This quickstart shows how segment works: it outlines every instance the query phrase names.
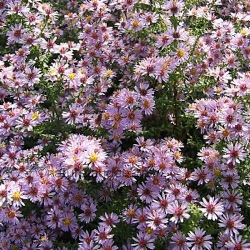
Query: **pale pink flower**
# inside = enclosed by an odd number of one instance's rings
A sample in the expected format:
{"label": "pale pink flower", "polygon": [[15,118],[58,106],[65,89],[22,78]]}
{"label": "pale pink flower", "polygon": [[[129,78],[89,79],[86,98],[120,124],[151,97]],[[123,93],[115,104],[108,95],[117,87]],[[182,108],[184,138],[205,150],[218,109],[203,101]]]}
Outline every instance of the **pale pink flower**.
{"label": "pale pink flower", "polygon": [[209,197],[209,200],[206,200],[204,197],[202,200],[203,202],[199,203],[204,207],[198,209],[203,212],[206,217],[210,220],[215,220],[224,213],[224,208],[222,202],[219,201],[219,198]]}
{"label": "pale pink flower", "polygon": [[212,243],[210,240],[213,238],[209,235],[206,235],[206,232],[203,230],[199,228],[196,228],[194,232],[190,232],[187,237],[188,245],[189,246],[191,250],[197,250],[212,249]]}

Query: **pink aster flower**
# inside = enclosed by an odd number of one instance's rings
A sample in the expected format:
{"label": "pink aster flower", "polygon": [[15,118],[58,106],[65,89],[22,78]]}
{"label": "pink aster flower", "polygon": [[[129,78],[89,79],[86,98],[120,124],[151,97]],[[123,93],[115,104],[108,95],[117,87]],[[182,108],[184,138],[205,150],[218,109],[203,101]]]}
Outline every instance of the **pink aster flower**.
{"label": "pink aster flower", "polygon": [[188,213],[189,209],[186,207],[188,206],[187,203],[185,203],[179,204],[178,201],[175,201],[169,205],[168,210],[167,208],[168,213],[173,215],[170,219],[170,221],[177,223],[178,221],[182,222],[185,220],[183,219],[187,219],[191,216]]}
{"label": "pink aster flower", "polygon": [[218,217],[219,216],[223,214],[224,208],[222,202],[219,202],[219,198],[209,197],[209,198],[208,202],[204,197],[202,200],[201,205],[204,207],[199,210],[202,211],[206,217],[210,220],[216,220]]}
{"label": "pink aster flower", "polygon": [[9,203],[10,203],[15,207],[19,207],[24,206],[24,204],[23,199],[27,199],[27,197],[24,193],[20,186],[14,183],[10,183],[8,190],[8,194],[7,198]]}
{"label": "pink aster flower", "polygon": [[155,103],[153,99],[153,98],[145,96],[146,97],[142,97],[142,107],[141,105],[142,110],[145,114],[146,115],[150,115],[152,114],[154,109]]}
{"label": "pink aster flower", "polygon": [[154,190],[152,186],[148,185],[147,185],[144,183],[143,183],[138,186],[137,191],[138,195],[141,200],[142,201],[143,201],[149,204],[150,203],[151,203],[153,199],[157,197],[158,193],[158,192]]}
{"label": "pink aster flower", "polygon": [[7,32],[8,40],[9,43],[16,42],[17,42],[21,43],[23,38],[23,35],[29,31],[25,28],[23,28],[21,23],[17,24],[13,25],[15,26],[10,27],[9,31]]}
{"label": "pink aster flower", "polygon": [[119,223],[120,220],[119,220],[118,216],[114,213],[113,212],[110,214],[105,213],[105,215],[104,216],[100,216],[100,218],[99,218],[102,222],[101,221],[100,225],[115,227],[116,227],[116,224]]}
{"label": "pink aster flower", "polygon": [[109,239],[105,240],[105,241],[102,245],[102,249],[105,250],[118,250],[118,247],[114,245],[114,243],[113,239]]}
{"label": "pink aster flower", "polygon": [[142,60],[135,68],[135,72],[141,75],[141,76],[148,75],[152,77],[156,76],[157,75],[158,69],[157,58],[153,57],[151,58],[147,58]]}
{"label": "pink aster flower", "polygon": [[71,211],[66,211],[61,214],[59,222],[59,226],[62,230],[66,232],[70,230],[70,231],[74,231],[75,227],[76,229],[77,223],[76,218],[73,212]]}
{"label": "pink aster flower", "polygon": [[[93,230],[91,233],[91,234],[87,231],[85,231],[81,234],[80,239],[80,246],[86,245],[90,245],[89,244],[94,242],[94,238],[96,234]],[[83,249],[85,248],[80,248]]]}
{"label": "pink aster flower", "polygon": [[48,212],[48,215],[46,217],[46,224],[47,224],[49,228],[54,229],[58,227],[59,220],[61,215],[59,211],[60,210],[52,209]]}
{"label": "pink aster flower", "polygon": [[173,37],[166,33],[163,33],[157,36],[156,46],[159,48],[162,47],[164,48],[171,44],[173,40]]}
{"label": "pink aster flower", "polygon": [[25,69],[25,80],[27,81],[28,85],[29,86],[33,86],[33,85],[38,83],[40,80],[41,75],[41,71],[38,68],[32,67],[27,66]]}
{"label": "pink aster flower", "polygon": [[3,209],[0,212],[0,217],[1,217],[3,222],[5,222],[9,224],[9,223],[15,225],[19,223],[19,218],[22,218],[23,216],[21,212],[16,208],[11,207],[7,207]]}
{"label": "pink aster flower", "polygon": [[207,168],[203,167],[201,168],[199,168],[195,169],[195,170],[191,175],[191,179],[195,181],[198,181],[198,185],[200,185],[208,182],[211,178],[211,174],[209,170]]}
{"label": "pink aster flower", "polygon": [[0,206],[2,207],[6,200],[7,196],[7,185],[3,184],[2,184],[0,186]]}
{"label": "pink aster flower", "polygon": [[83,242],[79,247],[78,249],[81,250],[99,250],[100,248],[100,246],[95,244],[94,242],[90,242],[89,244],[85,242]]}
{"label": "pink aster flower", "polygon": [[96,213],[95,213],[97,209],[96,204],[92,202],[93,203],[87,204],[82,204],[81,209],[84,212],[80,214],[79,213],[79,218],[80,220],[85,222],[88,223],[91,221],[93,221],[96,216]]}
{"label": "pink aster flower", "polygon": [[233,164],[238,163],[240,163],[240,161],[244,160],[246,156],[246,154],[243,149],[242,147],[243,146],[238,143],[232,144],[234,143],[230,143],[224,150],[224,157],[227,161],[227,163],[228,163],[232,162]]}
{"label": "pink aster flower", "polygon": [[153,141],[149,139],[144,140],[146,139],[142,136],[140,138],[139,136],[136,140],[137,144],[135,144],[139,146],[141,151],[149,152],[153,145]]}
{"label": "pink aster flower", "polygon": [[111,233],[110,235],[111,231],[111,227],[107,226],[105,226],[101,225],[103,226],[98,226],[98,229],[95,229],[94,231],[96,235],[94,237],[95,242],[100,243],[98,244],[103,244],[107,239],[111,239],[113,236]]}
{"label": "pink aster flower", "polygon": [[188,44],[182,43],[180,43],[177,48],[176,50],[177,51],[173,53],[173,54],[175,58],[178,62],[178,63],[182,63],[186,61],[188,59],[189,55],[189,49],[187,45]]}
{"label": "pink aster flower", "polygon": [[64,112],[63,111],[62,116],[68,124],[70,124],[79,123],[81,120],[82,116],[83,108],[78,106],[76,103],[73,103],[73,104],[69,106],[69,110],[68,112]]}
{"label": "pink aster flower", "polygon": [[149,227],[154,230],[159,229],[163,229],[167,227],[168,219],[166,217],[166,213],[164,211],[160,210],[150,210],[148,213],[147,218],[148,220],[146,222],[148,227]]}
{"label": "pink aster flower", "polygon": [[183,1],[177,0],[179,1],[173,0],[169,0],[171,1],[165,1],[165,3],[163,7],[167,14],[171,16],[175,16],[177,17],[182,15],[184,6],[185,5]]}
{"label": "pink aster flower", "polygon": [[189,249],[188,246],[186,237],[179,231],[175,232],[171,238],[171,248],[169,249],[174,250],[187,250]]}
{"label": "pink aster flower", "polygon": [[175,199],[174,195],[167,193],[163,193],[159,195],[158,194],[157,200],[153,200],[151,204],[151,208],[155,210],[162,210],[166,212],[167,212],[167,211],[169,204],[175,200]]}
{"label": "pink aster flower", "polygon": [[239,231],[237,230],[241,230],[245,228],[245,226],[242,222],[244,218],[243,217],[242,215],[236,214],[225,214],[220,218],[219,227],[226,228],[225,233],[232,234],[239,234]]}
{"label": "pink aster flower", "polygon": [[194,232],[190,232],[187,237],[188,245],[189,246],[191,250],[197,250],[212,249],[212,243],[210,240],[212,239],[210,235],[205,235],[206,233],[205,231],[199,228],[196,228]]}
{"label": "pink aster flower", "polygon": [[243,198],[241,194],[236,190],[226,190],[222,193],[221,197],[223,197],[224,201],[224,206],[226,209],[230,209],[234,210],[242,204],[242,200]]}
{"label": "pink aster flower", "polygon": [[235,237],[231,238],[231,240],[227,242],[225,246],[226,246],[228,250],[249,250],[250,248],[250,242],[249,244],[246,240],[242,239],[242,236],[240,235],[236,235]]}
{"label": "pink aster flower", "polygon": [[133,205],[131,205],[126,209],[125,209],[123,213],[123,218],[125,222],[129,224],[134,222],[137,209],[138,209],[137,206],[132,204]]}
{"label": "pink aster flower", "polygon": [[146,234],[142,232],[139,232],[137,235],[137,237],[133,237],[133,240],[136,242],[132,244],[133,249],[136,250],[143,250],[152,249],[156,248],[154,246],[154,240],[150,234]]}

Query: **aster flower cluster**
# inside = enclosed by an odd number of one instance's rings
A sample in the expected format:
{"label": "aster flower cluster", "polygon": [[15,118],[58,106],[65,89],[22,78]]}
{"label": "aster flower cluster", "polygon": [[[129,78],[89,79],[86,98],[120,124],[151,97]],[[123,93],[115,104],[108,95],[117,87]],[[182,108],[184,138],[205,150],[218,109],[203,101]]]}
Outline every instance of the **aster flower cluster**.
{"label": "aster flower cluster", "polygon": [[249,108],[250,82],[249,64],[250,58],[250,6],[248,1],[234,1],[130,0],[42,1],[0,0],[0,222],[0,249],[56,249],[107,250],[130,249],[136,250],[157,249],[179,250],[226,249],[250,249],[249,224],[250,171],[249,166],[250,113]]}

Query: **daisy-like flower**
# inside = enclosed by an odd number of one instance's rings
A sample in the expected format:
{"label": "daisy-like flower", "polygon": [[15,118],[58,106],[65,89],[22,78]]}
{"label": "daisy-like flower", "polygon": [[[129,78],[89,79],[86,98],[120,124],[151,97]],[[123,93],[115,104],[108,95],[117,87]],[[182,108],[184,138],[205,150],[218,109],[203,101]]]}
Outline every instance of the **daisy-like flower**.
{"label": "daisy-like flower", "polygon": [[29,31],[25,28],[23,28],[21,23],[15,25],[10,27],[9,31],[7,32],[8,40],[9,43],[16,42],[17,42],[21,43],[23,38],[23,35]]}
{"label": "daisy-like flower", "polygon": [[84,243],[80,245],[78,249],[81,250],[99,250],[100,248],[100,246],[99,245],[95,245],[95,243],[94,242],[90,242],[89,244],[85,242]]}
{"label": "daisy-like flower", "polygon": [[76,227],[77,223],[76,218],[73,213],[74,212],[69,211],[67,212],[63,212],[61,217],[60,218],[59,222],[59,226],[62,230],[66,232],[70,230],[73,231]]}
{"label": "daisy-like flower", "polygon": [[163,229],[167,227],[168,218],[167,220],[166,215],[166,213],[164,211],[160,210],[150,210],[147,216],[147,220],[148,219],[146,222],[148,227],[149,227],[154,230],[159,229]]}
{"label": "daisy-like flower", "polygon": [[97,209],[95,203],[91,202],[93,203],[88,204],[84,204],[81,206],[81,210],[84,212],[79,215],[80,220],[85,222],[88,223],[91,221],[93,221],[96,216],[95,212],[96,212]]}
{"label": "daisy-like flower", "polygon": [[142,183],[142,184],[138,186],[137,191],[138,194],[141,200],[149,204],[150,203],[151,203],[153,199],[157,197],[158,194],[159,193],[154,190],[153,190],[152,186],[148,185],[147,185],[144,183]]}
{"label": "daisy-like flower", "polygon": [[153,200],[151,204],[151,208],[155,210],[162,210],[166,212],[167,212],[168,207],[170,203],[174,201],[175,199],[174,195],[166,193],[161,193],[163,194],[159,194],[157,200]]}
{"label": "daisy-like flower", "polygon": [[231,190],[225,190],[222,195],[222,196],[224,200],[224,207],[227,209],[231,209],[235,210],[238,206],[242,204],[242,197],[243,199],[242,195],[235,190],[229,191]]}
{"label": "daisy-like flower", "polygon": [[27,66],[25,69],[25,80],[27,81],[28,85],[29,86],[33,86],[33,85],[38,83],[40,81],[40,77],[42,76],[41,72],[38,68],[32,67]]}
{"label": "daisy-like flower", "polygon": [[104,225],[100,226],[99,225],[98,229],[95,229],[94,231],[96,234],[96,236],[94,236],[94,240],[100,244],[103,244],[107,239],[111,239],[113,236],[111,233],[110,235],[111,231],[111,227],[107,226],[102,226]]}
{"label": "daisy-like flower", "polygon": [[150,234],[146,234],[142,232],[139,232],[137,235],[137,237],[133,237],[133,239],[135,242],[132,246],[134,250],[143,250],[152,249],[156,248],[154,246],[154,240]]}
{"label": "daisy-like flower", "polygon": [[[80,243],[79,245],[81,246],[85,244],[89,245],[89,244],[94,242],[94,238],[96,234],[93,230],[91,233],[91,235],[88,231],[84,231],[84,233],[83,231],[80,237]],[[85,248],[80,248],[83,249]]]}
{"label": "daisy-like flower", "polygon": [[242,147],[243,146],[238,143],[232,144],[234,143],[230,143],[224,150],[224,155],[223,157],[227,160],[227,164],[228,163],[232,162],[233,164],[240,163],[240,161],[244,160],[246,156],[246,154],[243,149]]}
{"label": "daisy-like flower", "polygon": [[93,149],[88,150],[87,154],[87,158],[90,164],[90,168],[92,166],[98,166],[103,164],[103,162],[106,158],[106,153],[97,148],[93,148]]}
{"label": "daisy-like flower", "polygon": [[144,98],[143,96],[141,102],[142,100],[142,110],[145,114],[146,115],[151,115],[153,112],[153,108],[154,110],[155,103],[152,97],[148,96],[150,97],[145,96]]}
{"label": "daisy-like flower", "polygon": [[210,235],[206,235],[206,232],[203,230],[199,228],[196,228],[194,232],[190,232],[188,235],[187,239],[188,243],[187,243],[190,248],[189,249],[193,250],[197,250],[212,249],[212,243],[210,240],[212,239]]}
{"label": "daisy-like flower", "polygon": [[182,43],[178,45],[178,48],[177,48],[175,53],[173,54],[178,62],[181,63],[185,62],[188,58],[189,57],[189,53],[187,45],[183,43]]}
{"label": "daisy-like flower", "polygon": [[171,246],[171,250],[187,250],[189,249],[187,243],[186,237],[179,231],[175,233],[174,233],[172,237],[171,238],[171,243],[170,241],[172,248]]}
{"label": "daisy-like flower", "polygon": [[149,75],[151,77],[153,77],[157,75],[158,69],[157,58],[153,57],[151,58],[147,58],[142,60],[139,64],[140,65],[135,66],[135,72],[139,74],[140,76]]}
{"label": "daisy-like flower", "polygon": [[184,2],[179,0],[178,1],[174,0],[169,0],[171,1],[165,1],[165,3],[163,7],[167,14],[169,14],[171,16],[175,16],[177,17],[182,15],[183,13],[182,11],[184,7]]}
{"label": "daisy-like flower", "polygon": [[187,212],[190,210],[187,207],[187,203],[185,203],[179,204],[177,200],[169,205],[168,210],[167,208],[168,213],[173,215],[170,219],[170,221],[177,223],[178,221],[183,222],[184,219],[188,219],[190,216]]}
{"label": "daisy-like flower", "polygon": [[69,106],[69,110],[68,112],[64,112],[62,113],[62,117],[64,118],[67,123],[73,125],[75,123],[77,123],[81,121],[81,119],[83,110],[82,106],[81,108],[75,103],[73,103],[73,104]]}
{"label": "daisy-like flower", "polygon": [[8,194],[7,198],[9,203],[12,203],[13,206],[16,207],[24,206],[24,202],[21,200],[26,199],[27,199],[27,196],[24,194],[19,185],[12,183],[9,186]]}
{"label": "daisy-like flower", "polygon": [[139,146],[141,151],[149,152],[153,145],[153,141],[149,139],[144,139],[144,138],[142,135],[140,138],[139,136],[136,140],[137,144],[135,145]]}
{"label": "daisy-like flower", "polygon": [[199,203],[204,207],[199,209],[199,210],[203,212],[206,217],[210,220],[216,220],[218,217],[219,216],[223,214],[224,208],[222,202],[219,202],[219,198],[209,197],[209,198],[207,201],[204,197],[202,200],[203,202]]}
{"label": "daisy-like flower", "polygon": [[236,235],[240,233],[239,232],[238,230],[241,230],[245,228],[245,226],[242,222],[244,218],[243,217],[242,215],[234,214],[225,214],[220,218],[219,227],[226,228],[225,233],[227,233],[231,235],[234,234]]}
{"label": "daisy-like flower", "polygon": [[113,227],[116,227],[116,224],[119,223],[120,220],[119,220],[118,216],[114,213],[113,212],[110,214],[105,213],[105,215],[104,216],[100,216],[100,220],[103,221],[99,224],[101,225]]}
{"label": "daisy-like flower", "polygon": [[58,227],[59,220],[60,216],[61,216],[59,211],[54,209],[51,209],[48,213],[48,215],[46,217],[46,224],[47,224],[49,228],[54,229],[57,227]]}
{"label": "daisy-like flower", "polygon": [[15,225],[19,223],[19,218],[22,218],[23,216],[20,211],[15,208],[9,207],[6,208],[1,210],[0,213],[0,217],[1,217],[3,222],[9,223]]}
{"label": "daisy-like flower", "polygon": [[227,249],[230,250],[249,250],[250,248],[250,242],[249,244],[246,240],[242,239],[242,236],[241,235],[237,235],[228,242],[226,244]]}
{"label": "daisy-like flower", "polygon": [[118,247],[114,245],[114,241],[111,239],[107,239],[102,245],[102,249],[105,250],[117,250],[118,248]]}

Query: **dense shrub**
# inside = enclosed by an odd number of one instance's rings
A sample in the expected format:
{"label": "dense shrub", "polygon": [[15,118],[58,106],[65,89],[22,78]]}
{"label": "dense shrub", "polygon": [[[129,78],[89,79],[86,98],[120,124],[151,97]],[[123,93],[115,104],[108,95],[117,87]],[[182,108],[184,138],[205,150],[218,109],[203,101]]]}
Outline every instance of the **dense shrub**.
{"label": "dense shrub", "polygon": [[172,0],[168,1],[132,0],[47,1],[0,0],[0,171],[0,249],[100,249],[104,250],[127,249],[141,250],[146,249],[196,250],[207,249],[250,250],[250,203],[250,169],[249,146],[250,130],[250,74],[249,70],[250,54],[250,6],[248,1],[220,1]]}

